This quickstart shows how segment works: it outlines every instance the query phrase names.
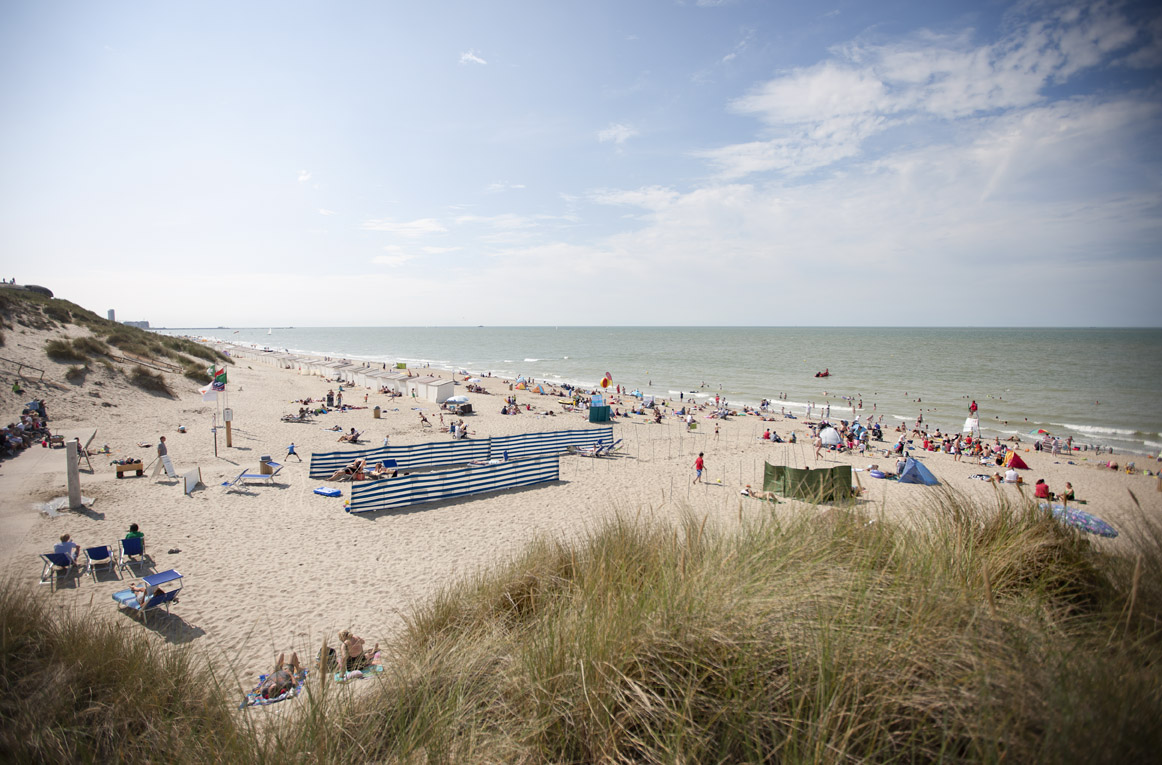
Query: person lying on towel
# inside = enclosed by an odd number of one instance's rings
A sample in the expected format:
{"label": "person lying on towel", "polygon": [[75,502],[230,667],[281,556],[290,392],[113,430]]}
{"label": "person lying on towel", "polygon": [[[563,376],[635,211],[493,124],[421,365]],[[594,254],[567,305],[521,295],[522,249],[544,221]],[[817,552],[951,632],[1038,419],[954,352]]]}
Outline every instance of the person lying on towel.
{"label": "person lying on towel", "polygon": [[285,654],[281,653],[277,659],[274,671],[262,682],[258,689],[259,695],[265,699],[278,698],[296,686],[296,677],[303,671],[296,652],[293,652],[289,662],[284,662]]}

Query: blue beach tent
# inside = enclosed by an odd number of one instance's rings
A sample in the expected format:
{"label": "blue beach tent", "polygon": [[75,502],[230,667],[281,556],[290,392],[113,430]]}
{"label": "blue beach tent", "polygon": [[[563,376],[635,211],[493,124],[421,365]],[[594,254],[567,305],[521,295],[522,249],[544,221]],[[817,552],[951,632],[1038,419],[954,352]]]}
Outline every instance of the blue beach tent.
{"label": "blue beach tent", "polygon": [[909,457],[898,477],[898,483],[915,483],[925,485],[938,485],[938,481],[932,473],[921,463],[913,458]]}

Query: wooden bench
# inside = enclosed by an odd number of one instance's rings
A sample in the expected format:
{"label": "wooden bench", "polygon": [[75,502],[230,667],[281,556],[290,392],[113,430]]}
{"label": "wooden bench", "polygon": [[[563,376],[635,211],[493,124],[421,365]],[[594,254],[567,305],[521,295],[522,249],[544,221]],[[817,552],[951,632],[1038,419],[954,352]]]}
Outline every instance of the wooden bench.
{"label": "wooden bench", "polygon": [[114,466],[117,474],[116,477],[120,479],[124,477],[124,473],[131,471],[135,471],[137,476],[142,476],[144,473],[144,464],[140,461],[132,463],[124,464],[119,464]]}

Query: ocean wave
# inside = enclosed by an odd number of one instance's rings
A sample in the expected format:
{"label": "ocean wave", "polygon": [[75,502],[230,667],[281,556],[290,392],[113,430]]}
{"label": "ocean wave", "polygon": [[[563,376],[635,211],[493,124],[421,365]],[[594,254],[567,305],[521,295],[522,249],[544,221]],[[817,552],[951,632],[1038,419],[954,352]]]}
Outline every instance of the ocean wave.
{"label": "ocean wave", "polygon": [[1049,423],[1053,425],[1068,428],[1081,433],[1100,435],[1123,436],[1133,436],[1140,435],[1138,431],[1134,430],[1072,424],[1068,423]]}
{"label": "ocean wave", "polygon": [[527,363],[533,363],[542,361],[544,359],[534,358],[525,358],[523,361]]}

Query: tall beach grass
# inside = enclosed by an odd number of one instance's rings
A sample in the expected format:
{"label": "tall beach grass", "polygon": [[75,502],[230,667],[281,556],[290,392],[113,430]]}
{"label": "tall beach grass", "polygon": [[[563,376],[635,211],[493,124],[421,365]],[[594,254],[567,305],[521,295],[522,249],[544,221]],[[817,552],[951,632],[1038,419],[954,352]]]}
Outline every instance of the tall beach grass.
{"label": "tall beach grass", "polygon": [[[494,571],[464,580],[413,611],[403,632],[386,645],[386,672],[355,689],[317,681],[268,727],[224,713],[223,692],[214,689],[161,706],[177,719],[196,717],[207,726],[202,743],[175,745],[172,762],[204,762],[213,742],[260,762],[942,762],[1134,762],[1151,760],[1162,743],[1158,721],[1162,708],[1162,524],[1140,514],[1137,555],[1115,556],[1031,506],[999,499],[989,507],[943,492],[924,515],[900,526],[853,509],[761,505],[748,499],[738,511],[742,524],[722,526],[689,514],[675,524],[646,514],[617,516],[575,543],[545,539]],[[117,705],[72,705],[57,712],[56,731],[74,731],[85,714],[108,715],[97,731],[126,730],[141,721]],[[89,661],[95,648],[66,648],[63,640],[43,658],[42,678]],[[100,645],[116,662],[144,651],[136,642]],[[2,601],[6,626],[32,596],[9,594]],[[20,752],[64,753],[61,733]],[[33,717],[6,693],[5,717],[31,721]],[[4,686],[12,687],[14,667],[5,626]],[[109,680],[85,676],[64,687],[103,687]]]}

